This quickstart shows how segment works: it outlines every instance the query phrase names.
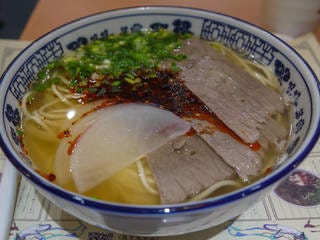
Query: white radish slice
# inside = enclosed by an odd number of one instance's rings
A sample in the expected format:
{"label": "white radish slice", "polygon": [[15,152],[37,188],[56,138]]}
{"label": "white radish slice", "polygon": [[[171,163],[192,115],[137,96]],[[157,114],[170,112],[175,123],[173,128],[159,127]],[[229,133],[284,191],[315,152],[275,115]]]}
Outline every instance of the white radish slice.
{"label": "white radish slice", "polygon": [[[74,137],[79,136],[83,130],[92,124],[95,120],[97,113],[97,109],[109,103],[105,100],[99,100],[89,104],[80,105],[80,107],[74,108],[75,115],[71,118],[67,116],[66,122],[61,125],[61,131],[66,130],[70,130],[70,138],[65,137],[61,141],[56,152],[54,163],[54,173],[56,177],[56,183],[62,186],[72,186],[72,176],[70,170],[70,157],[68,153],[69,148],[70,144]],[[85,113],[91,113],[84,117],[83,117]],[[75,124],[78,120],[82,124]]]}
{"label": "white radish slice", "polygon": [[95,111],[82,118],[74,123],[76,123],[71,127],[66,127],[63,129],[68,129],[71,137],[66,137],[62,139],[57,149],[54,162],[54,173],[56,177],[56,183],[62,186],[72,186],[72,178],[70,166],[70,156],[69,151],[71,146],[71,142],[93,123],[98,115],[99,111]]}
{"label": "white radish slice", "polygon": [[86,127],[81,127],[82,131],[81,135],[71,135],[77,139],[70,157],[70,168],[77,190],[81,193],[85,192],[107,179],[120,170],[136,161],[138,159],[155,150],[173,139],[186,133],[190,128],[190,124],[169,111],[163,110],[149,105],[132,103],[117,105],[105,108],[96,112],[94,117],[90,116],[89,118],[94,119],[91,125],[85,118],[76,123],[74,127],[81,128],[77,125],[85,121]]}

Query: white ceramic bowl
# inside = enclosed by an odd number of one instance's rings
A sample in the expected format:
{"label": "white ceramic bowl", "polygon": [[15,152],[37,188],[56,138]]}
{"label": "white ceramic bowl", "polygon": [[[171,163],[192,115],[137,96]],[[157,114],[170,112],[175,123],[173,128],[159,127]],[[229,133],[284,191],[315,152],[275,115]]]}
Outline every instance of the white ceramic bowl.
{"label": "white ceramic bowl", "polygon": [[[45,196],[61,208],[75,216],[94,225],[107,229],[127,234],[155,236],[180,234],[208,228],[217,225],[234,218],[253,205],[263,197],[282,179],[300,164],[315,144],[319,135],[320,104],[319,93],[319,83],[311,69],[301,57],[289,46],[273,35],[253,25],[231,17],[216,13],[187,8],[171,7],[137,7],[106,12],[83,18],[65,25],[45,35],[28,46],[10,65],[2,77],[0,85],[0,104],[2,111],[0,121],[1,146],[7,157],[21,174],[26,178]],[[265,178],[243,189],[226,195],[197,202],[170,205],[146,206],[126,205],[100,201],[82,196],[65,190],[39,176],[31,167],[29,158],[22,151],[15,129],[19,123],[20,109],[19,101],[30,85],[38,71],[49,62],[82,44],[102,36],[123,31],[134,31],[143,28],[156,28],[160,26],[174,31],[183,32],[188,31],[206,40],[217,40],[228,44],[235,48],[240,48],[255,56],[255,58],[273,69],[284,89],[287,96],[292,100],[294,106],[293,133],[286,155],[278,168]]]}

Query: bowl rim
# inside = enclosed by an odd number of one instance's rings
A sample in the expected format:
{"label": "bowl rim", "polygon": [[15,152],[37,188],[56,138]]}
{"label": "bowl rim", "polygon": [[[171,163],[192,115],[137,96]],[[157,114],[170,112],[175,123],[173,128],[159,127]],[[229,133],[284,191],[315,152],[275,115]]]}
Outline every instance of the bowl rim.
{"label": "bowl rim", "polygon": [[[270,186],[295,169],[304,159],[312,149],[317,142],[320,135],[320,113],[318,113],[315,119],[318,123],[314,132],[310,133],[311,137],[308,143],[297,156],[293,156],[289,164],[272,174],[248,186],[237,191],[233,192],[217,197],[194,202],[189,202],[176,204],[160,205],[140,205],[122,204],[104,201],[84,196],[65,190],[59,186],[54,184],[43,178],[32,170],[28,169],[11,151],[6,145],[5,137],[2,128],[0,134],[0,145],[4,153],[8,159],[23,176],[39,187],[50,193],[57,195],[67,201],[83,206],[101,211],[106,211],[121,214],[150,215],[167,214],[171,214],[200,211],[214,208],[231,203],[246,196],[249,196]],[[211,14],[228,19],[233,19],[241,24],[252,27],[262,34],[268,35],[283,44],[296,55],[301,60],[313,77],[313,81],[317,87],[317,93],[318,99],[320,94],[320,84],[314,72],[310,66],[299,53],[284,41],[275,35],[256,25],[241,19],[226,14],[213,11],[196,8],[179,6],[170,6],[163,5],[159,6],[138,6],[125,8],[121,8],[103,11],[78,18],[62,25],[46,33],[35,40],[19,53],[9,65],[1,76],[0,89],[7,74],[19,58],[24,53],[35,44],[59,30],[63,30],[73,24],[101,15],[112,13],[117,13],[126,15],[125,11],[136,10],[134,11],[145,10],[156,10],[175,9],[185,11],[186,16],[189,13],[186,11]],[[53,36],[52,39],[57,38]]]}

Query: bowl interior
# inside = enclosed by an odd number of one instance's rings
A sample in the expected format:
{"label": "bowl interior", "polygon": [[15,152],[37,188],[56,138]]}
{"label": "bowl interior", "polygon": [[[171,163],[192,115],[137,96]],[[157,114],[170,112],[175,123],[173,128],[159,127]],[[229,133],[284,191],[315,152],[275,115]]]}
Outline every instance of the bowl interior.
{"label": "bowl interior", "polygon": [[268,66],[274,71],[284,89],[285,95],[293,102],[293,134],[287,149],[286,154],[276,170],[266,178],[235,194],[249,194],[274,182],[282,177],[299,164],[312,148],[318,138],[319,132],[319,85],[314,74],[304,61],[297,53],[281,40],[269,33],[250,24],[237,19],[220,14],[193,9],[169,7],[139,7],[107,12],[83,18],[61,27],[47,34],[30,45],[12,62],[2,77],[0,88],[0,104],[3,114],[0,121],[1,137],[1,146],[10,160],[21,173],[35,183],[50,190],[59,188],[41,178],[30,168],[31,162],[25,154],[19,140],[19,136],[16,129],[20,124],[20,102],[39,70],[52,60],[58,58],[72,50],[95,39],[122,32],[132,32],[147,28],[156,29],[163,28],[177,32],[188,32],[207,40],[222,42],[235,49],[240,49],[255,57],[255,59]]}

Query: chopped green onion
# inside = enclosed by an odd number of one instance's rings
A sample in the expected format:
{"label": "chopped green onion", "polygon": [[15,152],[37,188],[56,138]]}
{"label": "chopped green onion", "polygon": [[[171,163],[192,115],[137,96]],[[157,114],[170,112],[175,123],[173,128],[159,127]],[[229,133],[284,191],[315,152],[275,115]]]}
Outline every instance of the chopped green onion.
{"label": "chopped green onion", "polygon": [[156,70],[160,67],[161,61],[172,61],[172,71],[176,72],[180,70],[174,62],[184,60],[186,56],[178,51],[181,47],[184,39],[189,38],[191,34],[178,34],[164,30],[157,31],[147,31],[131,33],[122,33],[115,35],[110,35],[108,38],[96,40],[80,47],[71,55],[63,57],[51,63],[38,74],[39,82],[35,88],[38,91],[42,91],[59,81],[59,78],[52,77],[62,73],[69,83],[69,87],[78,93],[83,92],[84,86],[91,86],[92,76],[95,75],[105,76],[108,80],[96,79],[97,83],[87,91],[95,93],[102,91],[100,87],[103,84],[112,86],[112,91],[118,91],[122,81],[124,81],[132,85],[141,84],[141,78],[146,79],[147,76],[139,76],[139,70],[150,76],[156,76]]}
{"label": "chopped green onion", "polygon": [[53,77],[55,78],[50,78],[47,80],[37,84],[34,88],[36,91],[41,92],[50,87],[54,84],[58,83],[60,80],[60,78],[58,77]]}

